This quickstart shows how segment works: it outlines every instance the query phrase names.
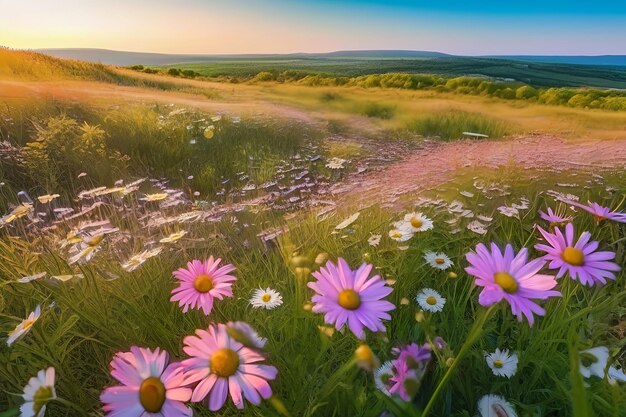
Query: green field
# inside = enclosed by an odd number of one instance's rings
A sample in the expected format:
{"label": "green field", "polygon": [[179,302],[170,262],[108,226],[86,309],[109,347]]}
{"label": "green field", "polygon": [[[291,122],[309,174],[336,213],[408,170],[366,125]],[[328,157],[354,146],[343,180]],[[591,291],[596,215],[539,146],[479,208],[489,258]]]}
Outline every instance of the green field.
{"label": "green field", "polygon": [[318,74],[336,77],[355,77],[363,75],[391,73],[426,74],[435,74],[449,77],[464,76],[481,76],[503,80],[509,79],[539,87],[577,87],[581,86],[622,89],[626,88],[626,70],[618,67],[540,63],[484,58],[445,57],[439,58],[355,58],[338,56],[330,58],[301,58],[217,59],[213,62],[195,63],[183,63],[165,66],[193,70],[204,76],[250,78],[261,72],[265,71],[277,74],[286,71],[299,71],[309,74]]}

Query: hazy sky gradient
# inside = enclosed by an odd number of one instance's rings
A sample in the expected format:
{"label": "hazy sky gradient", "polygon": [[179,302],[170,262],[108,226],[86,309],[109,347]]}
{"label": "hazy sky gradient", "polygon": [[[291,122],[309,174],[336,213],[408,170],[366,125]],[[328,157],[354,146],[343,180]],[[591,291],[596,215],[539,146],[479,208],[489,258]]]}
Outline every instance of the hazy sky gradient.
{"label": "hazy sky gradient", "polygon": [[174,53],[255,53],[321,52],[360,49],[396,49],[427,50],[469,55],[492,54],[540,54],[583,55],[626,54],[626,0],[527,0],[523,1],[413,0],[181,0],[0,0],[0,45],[16,48],[65,48],[74,47]]}

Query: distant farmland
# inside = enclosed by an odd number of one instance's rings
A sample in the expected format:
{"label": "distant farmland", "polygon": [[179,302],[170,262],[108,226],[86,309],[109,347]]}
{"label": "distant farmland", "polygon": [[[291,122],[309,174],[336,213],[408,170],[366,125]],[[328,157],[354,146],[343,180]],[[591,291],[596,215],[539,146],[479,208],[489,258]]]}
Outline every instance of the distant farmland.
{"label": "distant farmland", "polygon": [[434,58],[382,58],[371,57],[367,58],[341,57],[278,57],[272,58],[227,58],[198,63],[182,63],[164,66],[166,68],[175,68],[192,70],[204,76],[214,77],[223,76],[242,78],[250,78],[261,72],[280,73],[286,71],[294,71],[340,77],[351,77],[363,75],[390,73],[435,74],[446,76],[482,76],[512,81],[513,80],[539,87],[587,87],[626,89],[626,70],[620,67],[526,62],[493,58],[448,57]]}

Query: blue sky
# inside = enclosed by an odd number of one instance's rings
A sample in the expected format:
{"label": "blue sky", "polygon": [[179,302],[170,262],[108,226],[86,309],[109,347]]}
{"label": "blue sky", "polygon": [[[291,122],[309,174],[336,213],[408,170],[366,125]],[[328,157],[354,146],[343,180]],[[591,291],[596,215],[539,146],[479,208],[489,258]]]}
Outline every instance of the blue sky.
{"label": "blue sky", "polygon": [[499,54],[564,54],[577,55],[626,54],[626,1],[579,0],[473,1],[449,0],[194,0],[71,0],[37,1],[6,1],[0,20],[0,44],[16,48],[89,47],[137,51],[176,53],[267,53],[318,52],[359,49],[396,49],[429,50],[466,55]]}

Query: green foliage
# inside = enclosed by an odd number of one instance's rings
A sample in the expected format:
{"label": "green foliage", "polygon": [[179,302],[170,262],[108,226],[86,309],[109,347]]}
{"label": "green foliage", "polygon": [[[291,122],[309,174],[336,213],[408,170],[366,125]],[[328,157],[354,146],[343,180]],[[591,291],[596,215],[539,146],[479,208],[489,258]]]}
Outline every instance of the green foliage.
{"label": "green foliage", "polygon": [[[214,124],[214,138],[205,139],[204,130],[211,124],[209,114],[164,106],[151,106],[135,105],[109,109],[105,112],[95,108],[49,107],[39,105],[26,104],[22,107],[0,108],[0,120],[14,120],[4,125],[0,121],[0,135],[13,143],[0,146],[0,173],[11,168],[2,178],[11,185],[25,189],[36,187],[47,192],[66,190],[70,192],[76,190],[77,175],[85,171],[89,182],[100,185],[108,184],[127,175],[138,176],[165,177],[171,179],[174,185],[187,183],[187,177],[194,176],[194,190],[204,193],[215,192],[222,188],[224,178],[236,178],[236,173],[246,171],[251,180],[261,184],[281,160],[287,159],[296,153],[305,142],[318,140],[318,133],[311,128],[288,122],[257,122],[248,120],[235,124],[226,117]],[[234,179],[227,187],[242,185]]]}
{"label": "green foliage", "polygon": [[362,106],[361,113],[368,117],[374,118],[378,118],[386,120],[393,118],[395,112],[395,108],[394,106],[376,102],[370,102],[372,103],[367,103]]}
{"label": "green foliage", "polygon": [[458,111],[450,111],[420,118],[408,124],[408,130],[426,137],[438,137],[444,140],[451,140],[461,138],[463,132],[467,131],[475,133],[485,134],[492,138],[498,138],[510,133],[511,128],[503,122],[483,116],[483,115]]}
{"label": "green foliage", "polygon": [[178,77],[176,76],[180,76],[181,73],[179,69],[175,68],[169,68],[167,72],[168,75]]}
{"label": "green foliage", "polygon": [[98,126],[90,125],[85,122],[81,125],[75,120],[64,115],[59,117],[53,117],[47,120],[44,126],[37,126],[37,135],[34,141],[27,143],[24,149],[25,164],[33,174],[33,179],[45,189],[51,190],[58,189],[61,184],[71,183],[82,171],[105,184],[111,183],[113,178],[120,175],[126,171],[128,158],[119,152],[106,146],[106,133]]}
{"label": "green foliage", "polygon": [[277,78],[275,76],[272,72],[264,71],[263,72],[259,72],[253,79],[253,81],[262,81],[260,82],[267,81],[273,81]]}

